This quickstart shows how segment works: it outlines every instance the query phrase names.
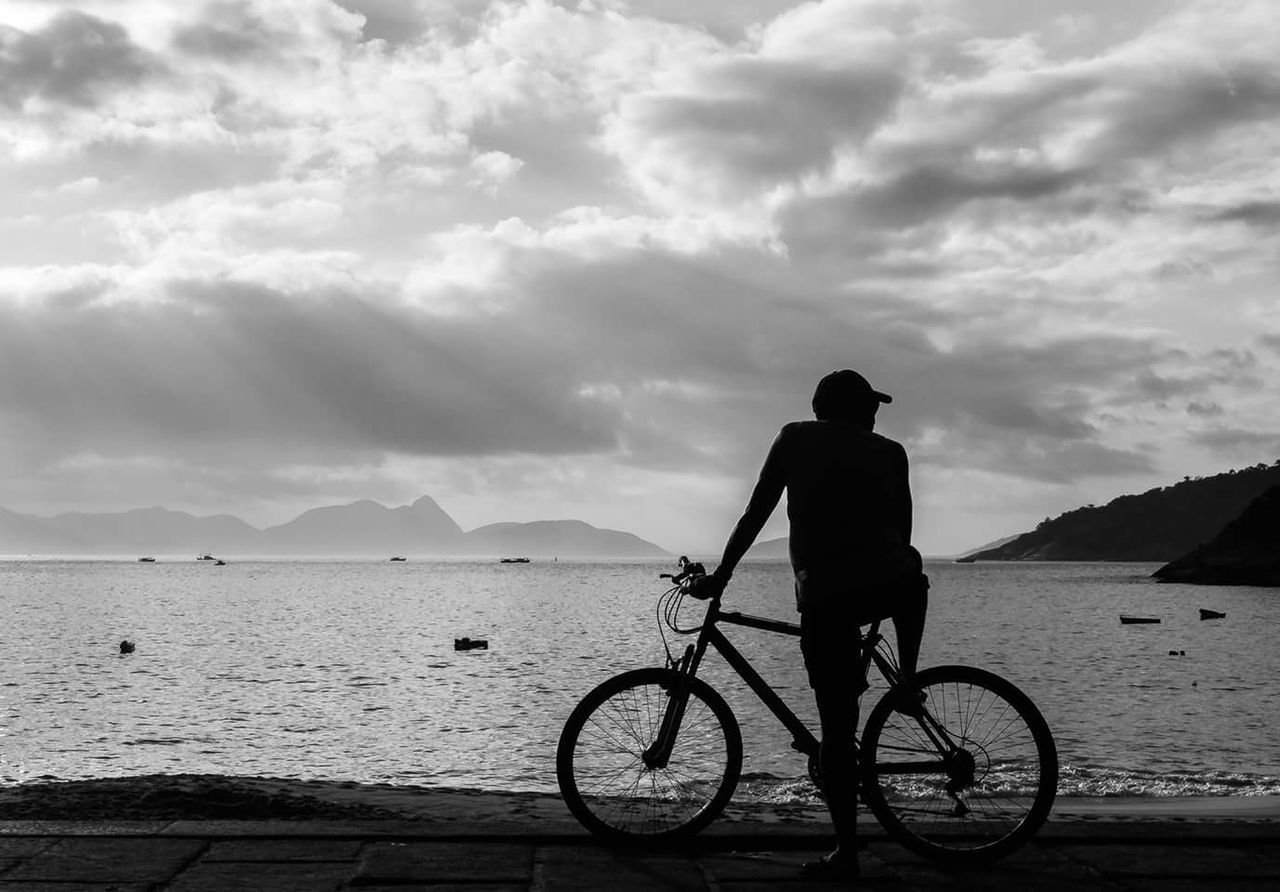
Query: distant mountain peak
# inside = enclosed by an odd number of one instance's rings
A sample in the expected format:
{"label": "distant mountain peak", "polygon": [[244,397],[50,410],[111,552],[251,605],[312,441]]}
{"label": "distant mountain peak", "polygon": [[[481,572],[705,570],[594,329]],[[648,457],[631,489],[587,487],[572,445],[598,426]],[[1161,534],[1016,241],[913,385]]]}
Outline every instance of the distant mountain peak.
{"label": "distant mountain peak", "polygon": [[198,517],[156,506],[115,513],[67,513],[51,519],[28,516],[0,509],[0,553],[108,553],[183,554],[194,553],[312,555],[336,556],[366,554],[579,556],[584,557],[637,557],[666,555],[665,550],[630,533],[598,528],[578,519],[494,524],[466,533],[431,496],[423,495],[411,504],[390,508],[370,499],[308,509],[290,521],[260,530],[233,516]]}

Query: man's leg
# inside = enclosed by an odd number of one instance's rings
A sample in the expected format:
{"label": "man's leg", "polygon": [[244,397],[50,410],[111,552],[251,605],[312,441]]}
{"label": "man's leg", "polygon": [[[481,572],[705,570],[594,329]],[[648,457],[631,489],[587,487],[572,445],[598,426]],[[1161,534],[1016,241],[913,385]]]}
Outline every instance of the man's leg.
{"label": "man's leg", "polygon": [[837,840],[837,849],[833,856],[843,863],[856,864],[856,831],[858,772],[856,747],[854,741],[858,719],[858,696],[856,682],[828,683],[818,685],[814,690],[821,726],[821,744],[819,756],[823,790]]}
{"label": "man's leg", "polygon": [[898,646],[900,668],[905,680],[909,682],[913,679],[917,668],[927,613],[928,595],[928,584],[922,579],[919,585],[912,585],[900,602],[892,617]]}
{"label": "man's leg", "polygon": [[804,864],[804,872],[815,875],[849,878],[857,875],[856,842],[856,821],[858,778],[856,747],[854,743],[858,720],[858,701],[861,691],[861,679],[857,677],[856,660],[849,656],[858,652],[859,631],[856,622],[843,611],[817,610],[810,608],[801,614],[801,648],[819,714],[821,739],[818,757],[824,795],[838,843],[837,850],[819,861]]}

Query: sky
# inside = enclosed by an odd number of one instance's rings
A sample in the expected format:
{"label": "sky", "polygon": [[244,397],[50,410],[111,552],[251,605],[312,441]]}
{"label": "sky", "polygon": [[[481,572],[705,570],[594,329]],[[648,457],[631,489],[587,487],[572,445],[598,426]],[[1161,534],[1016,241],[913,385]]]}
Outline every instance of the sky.
{"label": "sky", "polygon": [[[880,411],[876,430],[903,443],[911,459],[917,545],[927,554],[955,554],[1082,505],[1280,457],[1280,21],[1273,1],[910,0],[589,0],[214,0],[0,0],[0,507],[39,515],[153,506],[278,524],[309,508],[369,498],[395,506],[429,493],[467,530],[489,522],[569,518],[636,533],[672,551],[717,552],[743,506],[771,440],[787,421],[807,418],[814,384],[830,370],[855,367],[895,400]],[[781,506],[763,536],[786,533]]]}

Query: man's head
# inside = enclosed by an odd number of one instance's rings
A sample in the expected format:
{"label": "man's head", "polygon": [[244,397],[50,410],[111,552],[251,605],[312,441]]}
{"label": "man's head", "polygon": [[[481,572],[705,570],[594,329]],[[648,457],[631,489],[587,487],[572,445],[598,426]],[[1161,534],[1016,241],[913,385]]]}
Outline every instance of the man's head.
{"label": "man's head", "polygon": [[830,373],[820,380],[813,395],[812,406],[815,416],[820,420],[837,420],[850,421],[870,427],[874,425],[875,414],[880,404],[892,402],[892,397],[873,389],[867,379],[855,371],[845,369]]}

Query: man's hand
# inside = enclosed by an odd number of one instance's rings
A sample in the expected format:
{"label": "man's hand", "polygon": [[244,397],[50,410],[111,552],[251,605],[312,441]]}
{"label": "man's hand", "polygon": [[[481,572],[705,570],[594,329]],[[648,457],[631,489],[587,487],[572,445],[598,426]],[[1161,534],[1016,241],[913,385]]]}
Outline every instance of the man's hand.
{"label": "man's hand", "polygon": [[695,577],[685,584],[685,592],[693,597],[703,600],[709,599],[719,596],[724,590],[728,581],[714,574]]}

